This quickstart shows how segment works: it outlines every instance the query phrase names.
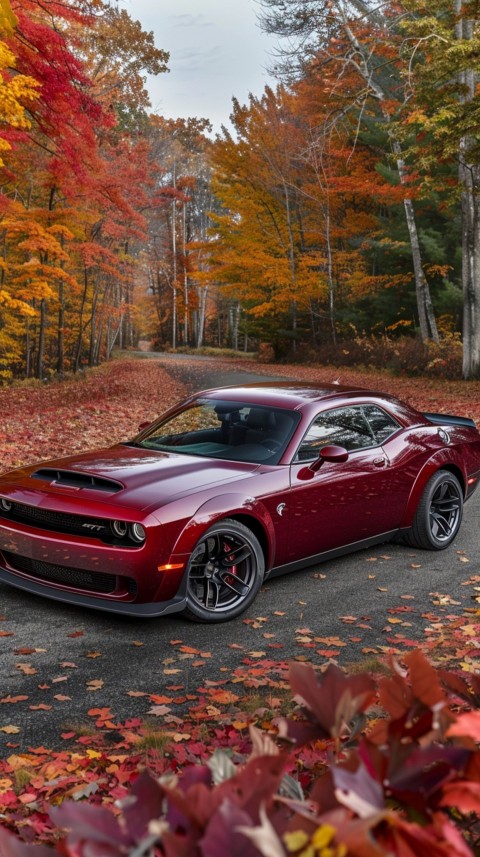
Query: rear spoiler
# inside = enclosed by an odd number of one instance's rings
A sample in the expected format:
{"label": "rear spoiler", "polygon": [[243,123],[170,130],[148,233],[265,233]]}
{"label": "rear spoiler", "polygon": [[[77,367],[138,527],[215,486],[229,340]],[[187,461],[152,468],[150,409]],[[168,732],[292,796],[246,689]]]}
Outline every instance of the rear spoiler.
{"label": "rear spoiler", "polygon": [[475,423],[471,418],[439,413],[429,413],[427,412],[422,414],[431,422],[435,424],[446,425],[450,425],[473,428],[477,428]]}

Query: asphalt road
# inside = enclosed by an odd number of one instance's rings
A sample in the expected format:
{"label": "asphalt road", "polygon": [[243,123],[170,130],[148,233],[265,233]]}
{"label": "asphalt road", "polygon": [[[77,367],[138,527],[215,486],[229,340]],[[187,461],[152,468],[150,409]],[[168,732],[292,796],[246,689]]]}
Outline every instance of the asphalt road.
{"label": "asphalt road", "polygon": [[[148,696],[130,696],[129,692],[163,695],[174,685],[178,693],[195,695],[205,681],[221,681],[266,660],[281,661],[300,656],[322,664],[332,657],[340,663],[355,663],[395,646],[395,634],[414,641],[424,639],[437,619],[447,623],[473,605],[480,581],[480,548],[479,543],[480,491],[465,507],[464,522],[454,545],[442,553],[424,552],[390,544],[333,561],[268,582],[249,611],[234,621],[215,627],[193,624],[176,617],[142,621],[84,610],[35,597],[0,584],[0,728],[11,725],[20,730],[13,735],[0,731],[0,752],[10,753],[12,743],[23,749],[44,745],[51,748],[65,745],[59,735],[88,721],[87,710],[93,707],[110,707],[116,720],[148,716],[153,703]],[[238,372],[219,373],[210,360],[198,361],[193,371],[191,360],[165,359],[165,367],[190,389],[266,378]]]}

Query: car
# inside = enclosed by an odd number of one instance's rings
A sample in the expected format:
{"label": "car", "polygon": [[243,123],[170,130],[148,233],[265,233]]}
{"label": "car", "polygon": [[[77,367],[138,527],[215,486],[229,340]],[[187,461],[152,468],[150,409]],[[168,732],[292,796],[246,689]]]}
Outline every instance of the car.
{"label": "car", "polygon": [[443,550],[453,543],[460,527],[464,502],[474,494],[480,475],[480,435],[473,421],[465,417],[421,412],[391,396],[350,386],[279,382],[219,388],[192,395],[123,443],[7,472],[0,479],[0,581],[52,599],[138,617],[155,617],[178,612],[195,621],[217,623],[237,617],[252,604],[266,578],[304,568],[323,560],[395,539],[426,550]]}

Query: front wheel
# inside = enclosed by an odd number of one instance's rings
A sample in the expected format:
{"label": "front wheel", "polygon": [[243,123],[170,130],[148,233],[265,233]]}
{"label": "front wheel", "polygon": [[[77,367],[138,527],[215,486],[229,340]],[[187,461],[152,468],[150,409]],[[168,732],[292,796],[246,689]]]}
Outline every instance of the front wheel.
{"label": "front wheel", "polygon": [[250,529],[241,523],[230,519],[226,519],[213,525],[201,538],[192,552],[187,571],[187,605],[184,612],[185,617],[198,622],[215,623],[226,621],[239,615],[253,602],[263,582],[265,567],[263,551],[257,538]]}
{"label": "front wheel", "polygon": [[441,470],[432,476],[426,486],[416,511],[412,526],[405,540],[412,546],[424,549],[435,550],[442,550],[449,546],[457,534],[461,523],[463,512],[463,491],[457,478],[447,470]]}

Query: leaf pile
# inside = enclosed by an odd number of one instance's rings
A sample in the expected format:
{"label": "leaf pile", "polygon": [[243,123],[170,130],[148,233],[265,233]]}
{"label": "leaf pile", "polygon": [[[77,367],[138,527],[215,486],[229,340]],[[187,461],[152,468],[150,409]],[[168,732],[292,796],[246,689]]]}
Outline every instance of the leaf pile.
{"label": "leaf pile", "polygon": [[0,430],[0,469],[4,470],[32,462],[114,444],[137,434],[139,424],[153,419],[185,395],[183,385],[171,378],[158,361],[126,359],[105,364],[82,375],[43,385],[37,382],[0,389],[0,409],[3,415]]}
{"label": "leaf pile", "polygon": [[[392,661],[390,673],[375,682],[369,674],[347,675],[331,664],[321,676],[310,664],[291,663],[288,679],[298,707],[290,717],[279,717],[262,730],[252,726],[248,733],[215,724],[211,734],[223,731],[223,749],[208,756],[197,726],[197,734],[171,733],[161,749],[129,756],[120,743],[112,753],[86,747],[74,755],[62,754],[51,760],[44,749],[8,758],[9,771],[2,774],[0,808],[9,811],[8,828],[0,829],[1,857],[52,857],[56,852],[68,857],[88,857],[102,854],[111,857],[222,857],[241,854],[247,857],[407,857],[412,854],[433,857],[473,857],[480,844],[480,680],[478,675],[435,670],[418,650],[405,656],[402,663]],[[106,722],[111,712],[99,709],[91,714]],[[23,811],[18,810],[18,791]]]}

